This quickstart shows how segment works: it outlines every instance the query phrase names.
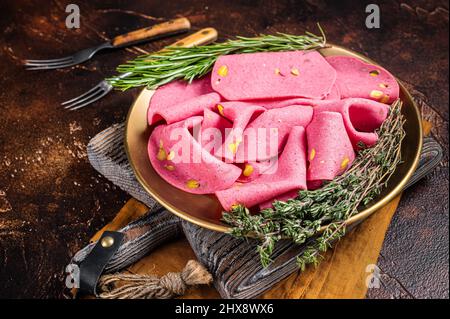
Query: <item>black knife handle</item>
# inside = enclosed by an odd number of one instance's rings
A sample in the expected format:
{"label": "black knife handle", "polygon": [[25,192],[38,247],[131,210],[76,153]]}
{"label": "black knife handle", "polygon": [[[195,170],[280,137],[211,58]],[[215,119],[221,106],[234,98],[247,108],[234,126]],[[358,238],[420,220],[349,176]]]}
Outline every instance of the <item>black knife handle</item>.
{"label": "black knife handle", "polygon": [[[104,273],[109,273],[118,271],[134,263],[162,244],[166,242],[182,235],[181,220],[173,214],[160,207],[152,211],[149,211],[146,215],[117,231],[125,236],[116,252],[105,265]],[[70,263],[79,265],[90,256],[98,241],[88,245],[81,250],[77,252]],[[84,274],[80,272],[81,278]]]}

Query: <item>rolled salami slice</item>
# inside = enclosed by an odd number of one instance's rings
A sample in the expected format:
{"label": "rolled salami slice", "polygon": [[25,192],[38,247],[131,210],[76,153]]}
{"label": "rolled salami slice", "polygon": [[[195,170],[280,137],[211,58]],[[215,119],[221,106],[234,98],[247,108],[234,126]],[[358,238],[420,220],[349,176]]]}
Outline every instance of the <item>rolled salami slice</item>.
{"label": "rolled salami slice", "polygon": [[223,158],[228,162],[235,162],[237,152],[243,140],[243,133],[248,124],[265,110],[263,107],[249,103],[243,102],[234,102],[225,102],[217,104],[216,108],[218,112],[233,123],[232,128],[228,130],[225,130],[225,141],[220,150],[214,154],[218,157]]}
{"label": "rolled salami slice", "polygon": [[355,150],[359,148],[357,144],[361,142],[365,145],[369,147],[375,144],[378,140],[378,136],[375,132],[381,125],[388,116],[389,108],[390,107],[385,104],[370,100],[361,98],[351,98],[338,101],[322,101],[314,106],[314,110],[315,114],[321,112],[339,112],[342,116],[344,122],[345,128]]}
{"label": "rolled salami slice", "polygon": [[382,67],[366,63],[357,58],[345,56],[330,56],[325,58],[331,66],[336,70],[337,74],[336,84],[340,92],[341,98],[363,98],[370,99],[384,103],[391,103],[399,97],[399,86],[394,76]]}
{"label": "rolled salami slice", "polygon": [[260,115],[248,125],[244,131],[244,139],[236,154],[237,162],[245,162],[264,161],[277,156],[285,144],[289,134],[294,126],[299,126],[306,127],[312,119],[313,113],[313,108],[309,106],[293,105],[286,107],[268,110]]}
{"label": "rolled salami slice", "polygon": [[158,108],[163,109],[167,108],[171,106],[198,96],[203,95],[214,92],[211,86],[211,76],[212,75],[208,74],[203,77],[199,79],[194,80],[190,83],[186,81],[182,80],[173,81],[158,88],[153,95],[149,105]]}
{"label": "rolled salami slice", "polygon": [[168,105],[153,103],[153,98],[151,99],[148,111],[148,121],[150,125],[154,124],[162,119],[168,124],[170,124],[184,120],[192,116],[198,115],[202,115],[205,109],[212,109],[216,104],[220,102],[220,96],[216,93],[211,93],[203,95],[196,96],[175,104]]}
{"label": "rolled salami slice", "polygon": [[321,180],[315,180],[311,181],[307,181],[307,189],[311,191],[311,190],[315,190],[321,188],[323,185],[323,181]]}
{"label": "rolled salami slice", "polygon": [[292,129],[285,147],[282,154],[279,159],[278,166],[272,174],[263,174],[254,181],[247,183],[236,183],[230,188],[215,193],[219,200],[225,210],[230,210],[234,204],[241,204],[247,207],[251,207],[292,190],[302,189],[306,189],[306,164],[305,151],[306,147],[305,132],[303,127],[296,126]]}
{"label": "rolled salami slice", "polygon": [[296,97],[302,97],[314,99],[323,99],[329,94],[336,80],[336,71],[329,65],[321,54],[316,51],[290,51],[288,52],[273,52],[226,55],[218,58],[213,68],[211,81],[213,89],[228,100],[245,100]]}
{"label": "rolled salami slice", "polygon": [[204,112],[204,116],[201,127],[203,129],[212,128],[216,128],[220,130],[224,130],[226,128],[231,128],[232,126],[232,122],[231,122],[226,118],[215,112],[209,109],[205,109]]}
{"label": "rolled salami slice", "polygon": [[270,200],[260,204],[259,207],[260,211],[269,208],[273,208],[273,202],[276,201],[283,201],[285,202],[291,199],[292,199],[296,198],[298,194],[298,190],[293,190],[279,196]]}
{"label": "rolled salami slice", "polygon": [[278,164],[278,158],[274,158],[266,161],[258,162],[250,162],[237,165],[242,168],[242,173],[237,181],[244,183],[250,182],[258,178],[263,174],[268,171],[276,168]]}
{"label": "rolled salami slice", "polygon": [[341,95],[338,86],[335,84],[332,89],[330,93],[326,96],[325,100],[339,100],[341,99]]}
{"label": "rolled salami slice", "polygon": [[297,105],[302,105],[311,106],[314,100],[302,98],[282,98],[278,99],[262,99],[252,100],[251,103],[253,103],[257,105],[259,105],[269,110],[272,109],[283,108],[288,106]]}
{"label": "rolled salami slice", "polygon": [[343,119],[340,113],[334,112],[327,112],[323,112],[315,113],[312,121],[307,128],[306,131],[308,146],[308,157],[309,167],[307,173],[307,181],[314,181],[332,180],[338,175],[342,174],[346,169],[350,167],[353,162],[355,155],[351,142],[346,132]]}
{"label": "rolled salami slice", "polygon": [[159,125],[153,131],[150,137],[148,145],[148,155],[153,167],[162,178],[175,187],[190,193],[201,194],[208,194],[231,187],[241,174],[241,169],[234,165],[225,163],[219,160],[208,152],[202,149],[200,145],[191,134],[190,129],[200,125],[203,117],[192,117],[187,120],[168,125]]}
{"label": "rolled salami slice", "polygon": [[201,144],[204,149],[212,154],[217,154],[220,150],[225,140],[225,130],[232,127],[232,123],[224,117],[215,112],[205,108],[204,113],[203,121],[201,127]]}

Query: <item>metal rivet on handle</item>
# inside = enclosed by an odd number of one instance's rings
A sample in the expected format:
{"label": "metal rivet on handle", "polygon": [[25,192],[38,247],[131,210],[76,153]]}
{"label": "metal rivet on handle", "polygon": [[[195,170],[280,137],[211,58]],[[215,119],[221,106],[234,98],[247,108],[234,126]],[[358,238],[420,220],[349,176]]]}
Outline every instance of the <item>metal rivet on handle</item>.
{"label": "metal rivet on handle", "polygon": [[102,238],[101,242],[101,246],[105,248],[107,248],[111,247],[114,243],[114,239],[111,237],[109,236],[105,236],[107,237]]}

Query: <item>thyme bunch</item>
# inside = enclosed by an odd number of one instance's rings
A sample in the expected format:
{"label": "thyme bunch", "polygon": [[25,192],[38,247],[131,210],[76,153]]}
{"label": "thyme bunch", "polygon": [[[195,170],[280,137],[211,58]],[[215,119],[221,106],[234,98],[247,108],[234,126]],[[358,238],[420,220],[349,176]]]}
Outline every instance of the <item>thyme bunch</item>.
{"label": "thyme bunch", "polygon": [[177,79],[183,79],[189,82],[210,72],[216,60],[222,55],[242,53],[268,52],[302,50],[310,50],[322,48],[326,46],[326,38],[322,28],[318,25],[321,35],[319,36],[306,31],[304,35],[292,35],[280,33],[276,35],[261,35],[253,38],[237,36],[236,39],[226,41],[226,42],[188,48],[178,47],[167,47],[162,51],[155,53],[141,56],[118,67],[117,71],[123,75],[127,74],[127,76],[110,78],[106,80],[114,87],[121,90],[143,86],[153,89]]}
{"label": "thyme bunch", "polygon": [[270,257],[277,241],[284,239],[288,239],[297,244],[303,244],[307,241],[305,249],[297,259],[299,267],[303,269],[308,264],[317,264],[326,250],[331,247],[333,242],[340,239],[345,234],[346,220],[357,213],[360,208],[368,203],[381,193],[401,160],[401,145],[405,134],[403,126],[405,120],[401,112],[402,102],[398,100],[392,104],[388,117],[378,130],[379,140],[373,147],[367,148],[362,145],[358,155],[350,168],[344,173],[317,190],[310,191],[300,190],[296,198],[286,201],[275,201],[272,208],[266,209],[255,215],[251,215],[248,209],[242,206],[237,206],[230,212],[225,212],[222,219],[232,227],[231,234],[238,237],[252,236],[260,239],[261,243],[257,248],[263,265],[267,266],[271,261]]}

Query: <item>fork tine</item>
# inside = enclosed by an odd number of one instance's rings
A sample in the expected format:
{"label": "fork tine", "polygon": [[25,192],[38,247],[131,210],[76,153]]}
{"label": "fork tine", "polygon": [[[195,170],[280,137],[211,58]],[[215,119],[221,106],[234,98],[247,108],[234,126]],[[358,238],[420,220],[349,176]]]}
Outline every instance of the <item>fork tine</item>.
{"label": "fork tine", "polygon": [[37,66],[31,66],[25,69],[30,71],[39,70],[47,70],[63,68],[67,67],[78,64],[70,60],[70,62],[63,64],[56,64]]}
{"label": "fork tine", "polygon": [[100,84],[102,83],[100,83],[84,93],[70,100],[65,101],[60,104],[63,105],[72,104],[74,102],[78,101],[86,96],[99,89],[101,89]]}
{"label": "fork tine", "polygon": [[[73,102],[65,105],[64,108],[67,109],[72,108],[81,104],[85,102],[88,102],[96,98],[99,94],[101,95],[105,91],[104,88],[100,87],[97,87],[88,94],[83,94],[84,97],[81,96],[75,99],[77,100]],[[106,93],[110,92],[108,91],[108,89]]]}
{"label": "fork tine", "polygon": [[60,62],[42,63],[37,63],[35,62],[23,64],[26,66],[52,66],[64,64],[70,63],[74,61],[73,59],[67,59],[69,60],[60,61]]}
{"label": "fork tine", "polygon": [[76,99],[78,100],[74,102],[66,105],[65,104],[64,108],[67,109],[74,107],[87,101],[88,101],[98,95],[98,94],[104,92],[100,89],[97,90],[93,92],[81,99]]}
{"label": "fork tine", "polygon": [[57,59],[39,60],[26,60],[23,62],[27,65],[28,64],[41,64],[54,63],[61,62],[69,60],[73,59],[72,58],[72,56],[68,56],[63,58]]}
{"label": "fork tine", "polygon": [[109,90],[101,90],[103,91],[98,91],[102,93],[101,94],[96,96],[95,93],[92,97],[91,95],[91,99],[80,105],[73,106],[67,109],[71,111],[77,110],[90,104],[100,99],[109,93]]}
{"label": "fork tine", "polygon": [[40,67],[51,66],[62,65],[67,64],[73,62],[73,60],[69,60],[65,61],[52,63],[32,63],[24,64],[24,66],[29,67]]}
{"label": "fork tine", "polygon": [[53,60],[52,62],[48,62],[48,63],[37,61],[39,62],[28,62],[31,61],[36,61],[34,60],[27,60],[25,64],[24,65],[28,67],[27,70],[37,70],[50,69],[61,68],[69,66],[75,64],[75,62],[72,57],[68,57],[60,60]]}

